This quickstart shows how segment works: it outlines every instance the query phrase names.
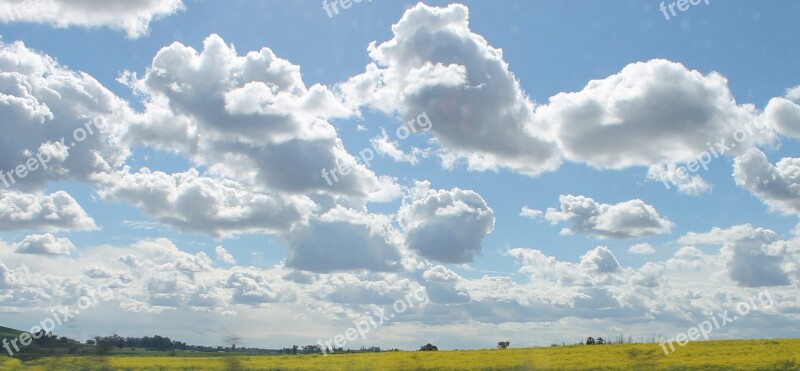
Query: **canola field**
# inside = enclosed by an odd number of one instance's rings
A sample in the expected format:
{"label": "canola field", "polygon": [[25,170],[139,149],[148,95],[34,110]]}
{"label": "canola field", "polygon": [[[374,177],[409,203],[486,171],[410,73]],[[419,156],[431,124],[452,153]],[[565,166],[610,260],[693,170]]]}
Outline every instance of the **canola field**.
{"label": "canola field", "polygon": [[283,356],[279,355],[241,355],[192,353],[135,355],[48,357],[25,362],[9,358],[0,359],[0,369],[5,370],[376,370],[771,370],[800,370],[800,339],[778,340],[750,340],[691,342],[666,356],[659,344],[636,344],[604,345],[458,351],[369,353],[322,356],[318,355]]}

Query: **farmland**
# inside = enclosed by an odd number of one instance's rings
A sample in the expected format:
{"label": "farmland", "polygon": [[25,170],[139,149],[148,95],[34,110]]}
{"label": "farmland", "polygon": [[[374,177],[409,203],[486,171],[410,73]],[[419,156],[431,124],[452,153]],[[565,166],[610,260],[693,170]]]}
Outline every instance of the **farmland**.
{"label": "farmland", "polygon": [[23,363],[17,359],[5,358],[0,361],[3,370],[219,370],[409,370],[636,370],[798,370],[800,366],[800,339],[783,340],[747,340],[692,342],[666,356],[657,344],[631,344],[532,348],[426,352],[393,352],[332,355],[325,357],[321,355],[249,355],[194,353],[158,353],[154,352],[100,356],[79,356],[45,357]]}

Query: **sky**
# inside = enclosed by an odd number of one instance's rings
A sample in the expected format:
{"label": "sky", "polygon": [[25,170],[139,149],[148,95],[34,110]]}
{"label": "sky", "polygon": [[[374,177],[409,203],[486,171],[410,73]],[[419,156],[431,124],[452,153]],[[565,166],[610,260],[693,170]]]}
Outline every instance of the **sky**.
{"label": "sky", "polygon": [[800,331],[800,157],[800,60],[798,2],[522,1],[472,2],[348,1],[43,0],[0,0],[0,325],[27,330],[67,306],[78,312],[52,332],[83,340],[99,335],[160,335],[195,344],[277,348],[326,342],[369,318],[383,318],[344,346],[413,349],[430,342],[442,349],[486,348],[507,339],[514,347],[576,342],[591,336],[673,337],[728,310],[737,318],[706,335],[712,339],[793,337]]}

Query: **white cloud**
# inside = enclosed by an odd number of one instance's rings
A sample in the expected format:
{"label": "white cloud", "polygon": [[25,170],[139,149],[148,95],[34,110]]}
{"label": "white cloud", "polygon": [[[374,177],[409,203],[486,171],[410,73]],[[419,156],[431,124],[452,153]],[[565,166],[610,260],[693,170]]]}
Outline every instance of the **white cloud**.
{"label": "white cloud", "polygon": [[101,1],[87,0],[33,0],[29,1],[9,0],[0,0],[0,22],[25,22],[49,24],[56,27],[63,28],[76,26],[81,27],[105,27],[126,32],[129,38],[137,38],[148,34],[150,22],[160,18],[168,16],[184,9],[183,0],[105,0]]}
{"label": "white cloud", "polygon": [[735,159],[733,175],[737,185],[747,189],[769,206],[771,210],[778,211],[788,215],[796,215],[800,213],[800,158],[783,158],[774,165],[770,163],[765,154],[757,149],[752,149]]}
{"label": "white cloud", "polygon": [[58,191],[49,195],[16,193],[17,192],[0,193],[0,231],[15,231],[19,230],[56,232],[57,231],[84,230],[98,230],[94,221],[70,195],[63,191]]}
{"label": "white cloud", "polygon": [[694,174],[690,174],[684,170],[680,169],[676,164],[658,164],[649,166],[647,176],[648,180],[659,182],[665,185],[668,190],[673,186],[677,186],[678,191],[682,193],[694,196],[698,196],[704,193],[711,191],[712,187],[701,176]]}
{"label": "white cloud", "polygon": [[491,47],[484,38],[470,31],[468,21],[468,10],[464,5],[455,4],[442,8],[430,7],[420,3],[407,11],[392,28],[393,38],[378,45],[371,44],[368,51],[373,62],[368,65],[365,72],[352,78],[340,87],[349,102],[355,106],[367,105],[389,113],[398,113],[408,121],[424,111],[433,123],[432,130],[441,146],[445,148],[444,157],[447,166],[463,159],[471,170],[486,170],[504,167],[529,175],[534,175],[557,168],[561,161],[553,140],[547,138],[546,128],[536,126],[533,121],[533,104],[524,93],[503,59],[501,50]]}
{"label": "white cloud", "polygon": [[636,254],[651,254],[656,253],[654,249],[650,244],[646,243],[640,243],[634,245],[629,248],[629,252]]}
{"label": "white cloud", "polygon": [[637,199],[619,203],[614,205],[597,203],[593,199],[582,196],[564,195],[558,197],[561,205],[559,210],[549,207],[544,217],[553,224],[568,222],[570,226],[565,233],[581,233],[592,234],[604,239],[608,238],[621,239],[648,236],[669,233],[674,225],[671,221],[660,216],[654,207]]}
{"label": "white cloud", "polygon": [[316,206],[313,201],[303,196],[282,196],[272,193],[253,193],[237,182],[217,179],[201,176],[195,169],[170,175],[159,171],[153,172],[145,168],[136,173],[121,172],[99,178],[104,186],[98,192],[103,199],[109,201],[127,201],[164,223],[182,230],[206,233],[216,237],[228,236],[241,233],[278,233],[289,229],[293,224],[306,220]]}
{"label": "white cloud", "polygon": [[399,147],[399,143],[396,141],[391,141],[388,136],[384,128],[381,128],[381,135],[370,140],[373,147],[377,150],[379,154],[387,156],[397,162],[407,162],[413,165],[417,164],[421,158],[427,157],[429,154],[429,150],[424,150],[414,147],[412,149],[410,153],[406,153]]}
{"label": "white cloud", "polygon": [[[105,173],[122,164],[130,151],[120,142],[119,137],[132,113],[127,103],[116,96],[89,75],[72,71],[61,66],[53,59],[29,49],[21,42],[6,44],[0,40],[0,117],[4,117],[4,131],[8,134],[0,138],[0,168],[3,186],[29,191],[43,189],[50,181],[71,180],[90,182],[92,174]],[[28,165],[25,176],[15,170],[22,164]]]}
{"label": "white cloud", "polygon": [[44,255],[59,255],[66,256],[70,255],[75,251],[75,247],[69,239],[65,238],[57,238],[51,234],[47,233],[48,234],[39,235],[35,234],[26,236],[20,243],[16,245],[16,252],[21,254]]}
{"label": "white cloud", "polygon": [[[354,112],[346,107],[323,85],[305,86],[298,66],[276,56],[270,49],[266,48],[239,56],[233,46],[226,44],[218,35],[211,35],[205,39],[202,52],[178,43],[160,49],[142,79],[128,72],[122,80],[146,98],[146,111],[130,126],[127,137],[130,142],[184,155],[198,166],[207,166],[211,176],[235,180],[258,191],[275,191],[299,194],[326,192],[364,198],[387,185],[346,151],[333,126],[328,123],[328,119],[354,116]],[[350,166],[351,174],[338,176],[339,181],[328,184],[322,174],[322,169],[333,170],[339,163]]]}
{"label": "white cloud", "polygon": [[446,263],[469,263],[481,250],[483,238],[493,231],[495,223],[494,213],[479,194],[470,190],[463,190],[456,188],[450,191],[429,189],[430,182],[417,182],[415,188],[398,212],[398,218],[406,233],[406,243],[409,248],[426,258]]}
{"label": "white cloud", "polygon": [[216,260],[223,263],[230,265],[236,265],[236,261],[234,257],[222,246],[218,246],[215,248],[216,256]]}
{"label": "white cloud", "polygon": [[[727,81],[722,75],[715,73],[704,75],[674,62],[663,60],[652,60],[630,64],[620,72],[604,79],[590,81],[582,91],[573,93],[561,93],[551,97],[547,105],[537,107],[536,119],[554,125],[560,145],[567,159],[588,164],[599,169],[621,169],[636,166],[648,166],[665,163],[685,163],[694,159],[713,144],[723,139],[730,145],[737,129],[747,127],[757,119],[757,111],[753,105],[738,105],[731,94]],[[775,138],[771,132],[755,130],[730,151],[733,155],[755,144],[771,143]]]}
{"label": "white cloud", "polygon": [[531,219],[537,219],[541,218],[545,215],[544,214],[541,210],[533,209],[530,208],[526,206],[524,206],[521,210],[519,216]]}

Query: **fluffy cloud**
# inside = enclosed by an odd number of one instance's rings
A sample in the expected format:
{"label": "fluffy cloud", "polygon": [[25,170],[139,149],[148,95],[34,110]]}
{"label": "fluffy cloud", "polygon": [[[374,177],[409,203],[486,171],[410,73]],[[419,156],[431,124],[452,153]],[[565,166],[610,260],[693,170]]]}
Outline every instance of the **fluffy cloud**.
{"label": "fluffy cloud", "polygon": [[225,248],[221,246],[217,246],[215,249],[216,255],[216,260],[223,263],[230,265],[235,265],[236,263],[235,259]]}
{"label": "fluffy cloud", "polygon": [[796,138],[800,138],[800,105],[796,104],[800,101],[800,86],[787,90],[786,98],[777,97],[770,100],[764,110],[764,116],[769,125],[774,128],[779,132],[784,135]]}
{"label": "fluffy cloud", "polygon": [[424,257],[446,263],[466,263],[472,261],[475,255],[480,252],[483,238],[493,231],[495,222],[493,211],[478,193],[468,190],[454,189],[450,191],[442,190],[429,190],[429,182],[418,182],[410,197],[403,205],[398,213],[399,220],[406,232],[406,243],[409,248]]}
{"label": "fluffy cloud", "polygon": [[470,169],[483,170],[504,167],[526,174],[534,175],[557,168],[562,163],[554,142],[546,136],[546,128],[535,126],[533,120],[533,104],[524,93],[503,59],[501,50],[491,47],[484,38],[470,31],[468,21],[468,11],[466,6],[455,4],[442,8],[430,7],[421,3],[407,11],[392,28],[393,38],[378,45],[371,44],[368,51],[373,62],[368,65],[364,73],[352,78],[340,87],[350,103],[356,106],[367,105],[388,113],[398,113],[407,120],[423,112],[430,116],[436,138],[446,150],[442,155],[446,164],[451,165],[460,160],[465,160]]}
{"label": "fluffy cloud", "polygon": [[[628,65],[616,74],[600,80],[592,80],[581,92],[556,94],[547,105],[537,107],[536,118],[554,126],[560,146],[567,159],[588,164],[599,169],[620,169],[635,166],[647,166],[665,163],[669,164],[690,162],[715,143],[725,138],[730,146],[736,129],[744,129],[756,122],[759,115],[753,105],[737,105],[724,77],[716,73],[705,75],[689,69],[678,63],[664,60],[653,60]],[[730,150],[734,154],[755,144],[770,143],[775,135],[762,126],[762,130],[751,129],[745,139]]]}
{"label": "fluffy cloud", "polygon": [[70,255],[75,251],[75,247],[69,239],[65,238],[57,238],[51,234],[47,233],[42,235],[35,235],[37,234],[26,236],[16,247],[16,252],[23,254],[42,255]]}
{"label": "fluffy cloud", "polygon": [[678,168],[677,164],[660,164],[653,165],[648,168],[647,178],[652,181],[661,182],[669,190],[673,185],[677,187],[678,191],[685,194],[696,196],[711,191],[712,187],[701,176],[694,174],[690,174],[683,170]]}
{"label": "fluffy cloud", "polygon": [[532,219],[536,219],[540,218],[544,216],[544,213],[540,210],[532,209],[526,206],[524,206],[521,210],[519,216]]}
{"label": "fluffy cloud", "polygon": [[138,1],[114,0],[95,1],[91,0],[33,0],[29,1],[13,0],[0,0],[0,22],[25,22],[49,24],[61,28],[74,26],[83,27],[108,27],[113,29],[125,31],[130,38],[137,38],[148,33],[150,21],[170,15],[184,8],[182,0],[142,0]]}
{"label": "fluffy cloud", "polygon": [[[328,192],[363,197],[380,190],[385,184],[346,151],[334,128],[325,120],[336,117],[347,117],[353,115],[325,86],[317,85],[307,88],[302,80],[299,67],[277,56],[267,47],[240,57],[232,45],[227,45],[218,35],[210,35],[204,42],[204,49],[199,53],[190,47],[175,43],[160,50],[142,79],[131,73],[126,74],[125,81],[147,99],[145,112],[129,128],[127,139],[132,142],[185,155],[198,165],[207,166],[211,175],[232,179],[260,190],[271,190],[292,193]],[[338,181],[328,184],[322,174],[323,169],[334,170],[340,164],[349,168],[348,174],[339,174]]]}
{"label": "fluffy cloud", "polygon": [[288,230],[295,223],[305,221],[316,206],[313,201],[303,196],[282,196],[275,194],[256,193],[248,191],[240,183],[200,176],[196,169],[170,175],[162,172],[152,172],[147,169],[143,169],[136,173],[121,172],[98,178],[105,186],[97,192],[106,201],[126,201],[138,207],[144,212],[156,218],[161,222],[183,230],[207,233],[217,237],[240,233],[274,233]]}
{"label": "fluffy cloud", "polygon": [[[125,101],[117,97],[89,75],[68,70],[49,57],[30,50],[21,42],[6,44],[0,41],[0,117],[4,117],[4,131],[9,134],[0,137],[0,168],[3,186],[28,190],[44,188],[49,181],[64,180],[90,181],[91,175],[97,173],[105,173],[122,163],[128,154],[128,149],[119,140],[125,122],[130,119],[132,112]],[[24,163],[28,168],[23,172],[15,171]]]}
{"label": "fluffy cloud", "polygon": [[59,191],[48,195],[15,193],[17,192],[0,193],[0,231],[13,231],[20,230],[43,231],[94,230],[98,229],[94,221],[69,194],[63,191]]}
{"label": "fluffy cloud", "polygon": [[325,273],[329,272],[351,270],[394,271],[399,269],[401,237],[393,228],[389,217],[378,214],[368,214],[338,206],[317,217],[313,217],[306,225],[298,226],[283,236],[288,245],[286,266],[308,271]]}
{"label": "fluffy cloud", "polygon": [[560,205],[560,211],[549,207],[544,217],[553,224],[568,222],[571,227],[563,229],[561,233],[581,233],[592,234],[604,239],[608,238],[621,239],[648,236],[669,233],[674,224],[666,218],[662,218],[653,206],[646,204],[642,201],[637,199],[619,203],[614,205],[597,203],[593,199],[582,196],[563,195],[559,197]]}
{"label": "fluffy cloud", "polygon": [[651,245],[646,243],[641,243],[632,246],[629,248],[629,252],[636,254],[651,254],[655,253],[655,251]]}
{"label": "fluffy cloud", "polygon": [[800,214],[800,158],[783,158],[774,165],[770,163],[765,154],[757,149],[752,149],[735,159],[733,175],[737,185],[746,188],[764,202],[773,210],[788,214]]}
{"label": "fluffy cloud", "polygon": [[[728,229],[714,228],[710,231],[705,233],[690,233],[680,238],[678,242],[686,244],[703,244],[722,245],[721,255],[725,258],[728,276],[740,285],[746,287],[779,286],[791,284],[785,267],[784,251],[774,249],[770,246],[779,240],[776,232],[766,229],[753,227],[749,224],[733,226]],[[789,259],[796,261],[790,264],[796,265],[797,261],[790,254]]]}

